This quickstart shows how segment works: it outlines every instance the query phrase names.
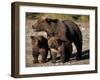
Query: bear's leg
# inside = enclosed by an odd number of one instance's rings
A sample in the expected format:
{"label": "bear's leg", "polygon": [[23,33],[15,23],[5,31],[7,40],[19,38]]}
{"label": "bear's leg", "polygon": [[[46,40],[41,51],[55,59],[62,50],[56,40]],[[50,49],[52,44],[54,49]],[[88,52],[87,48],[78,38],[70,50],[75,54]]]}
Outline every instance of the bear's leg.
{"label": "bear's leg", "polygon": [[58,51],[55,49],[51,49],[52,61],[52,63],[56,63],[56,58]]}
{"label": "bear's leg", "polygon": [[70,59],[69,58],[67,52],[67,47],[65,43],[62,43],[62,44],[59,49],[60,55],[60,62],[65,63],[63,62],[67,62],[65,61]]}
{"label": "bear's leg", "polygon": [[52,63],[56,63],[56,59],[57,53],[53,52],[52,52]]}
{"label": "bear's leg", "polygon": [[41,57],[41,63],[45,63],[46,61],[47,56],[47,52],[46,49],[42,48],[40,49],[39,50]]}
{"label": "bear's leg", "polygon": [[61,49],[60,53],[61,55],[60,59],[62,63],[67,62],[68,62],[71,56],[72,52],[72,43],[68,42],[67,44],[66,42],[62,44],[60,49]]}
{"label": "bear's leg", "polygon": [[39,62],[38,59],[39,53],[37,52],[33,52],[32,56],[33,54],[33,63],[38,63]]}
{"label": "bear's leg", "polygon": [[48,60],[48,61],[51,60],[52,60],[52,56],[51,49],[49,49],[50,56]]}
{"label": "bear's leg", "polygon": [[48,51],[48,47],[46,47],[45,50],[46,52],[45,57],[45,61],[47,61]]}
{"label": "bear's leg", "polygon": [[75,42],[75,44],[77,51],[76,58],[77,60],[81,60],[82,58],[82,42]]}
{"label": "bear's leg", "polygon": [[63,52],[59,53],[61,54],[60,57],[60,62],[64,63],[65,61],[65,57],[64,59],[65,56]]}
{"label": "bear's leg", "polygon": [[70,59],[72,52],[72,44],[70,42],[67,46],[66,44],[67,49],[66,47],[65,59],[65,62],[68,62]]}
{"label": "bear's leg", "polygon": [[43,59],[45,63],[47,60],[48,52],[48,48],[43,49],[45,50],[44,58]]}

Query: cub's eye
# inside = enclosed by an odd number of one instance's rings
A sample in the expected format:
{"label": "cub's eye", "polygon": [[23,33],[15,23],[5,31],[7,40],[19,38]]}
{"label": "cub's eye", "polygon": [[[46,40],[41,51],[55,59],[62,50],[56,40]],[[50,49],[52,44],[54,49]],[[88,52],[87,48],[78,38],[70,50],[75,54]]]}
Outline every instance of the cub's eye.
{"label": "cub's eye", "polygon": [[35,27],[33,24],[32,26],[33,30]]}

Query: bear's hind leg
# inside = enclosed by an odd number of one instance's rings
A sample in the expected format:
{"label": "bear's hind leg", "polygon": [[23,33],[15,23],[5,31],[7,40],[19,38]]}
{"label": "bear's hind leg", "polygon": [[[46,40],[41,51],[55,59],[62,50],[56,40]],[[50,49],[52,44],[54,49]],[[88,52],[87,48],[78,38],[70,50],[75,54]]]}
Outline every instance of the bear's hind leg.
{"label": "bear's hind leg", "polygon": [[32,54],[33,56],[33,63],[38,63],[39,62],[38,59],[39,53],[34,53]]}
{"label": "bear's hind leg", "polygon": [[44,63],[46,62],[47,54],[46,49],[42,48],[38,50],[40,51],[39,52],[41,56],[41,61],[39,62]]}
{"label": "bear's hind leg", "polygon": [[82,42],[76,42],[75,44],[77,51],[76,58],[77,60],[81,60],[82,58]]}

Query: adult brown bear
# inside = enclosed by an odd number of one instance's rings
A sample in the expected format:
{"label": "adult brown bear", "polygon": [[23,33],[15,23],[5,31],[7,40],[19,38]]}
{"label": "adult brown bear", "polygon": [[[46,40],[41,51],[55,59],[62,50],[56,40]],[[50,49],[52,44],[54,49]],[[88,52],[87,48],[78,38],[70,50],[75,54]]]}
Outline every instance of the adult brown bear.
{"label": "adult brown bear", "polygon": [[45,37],[41,36],[31,36],[32,44],[32,50],[33,60],[34,58],[33,63],[38,63],[39,62],[38,57],[40,54],[41,56],[41,60],[40,61],[41,63],[45,63],[47,58],[48,52],[48,41]]}
{"label": "adult brown bear", "polygon": [[44,18],[46,19],[40,19],[36,21],[38,22],[33,25],[32,24],[32,28],[36,30],[37,31],[46,31],[49,37],[52,36],[52,35],[57,37],[57,39],[61,41],[62,43],[63,41],[64,56],[64,60],[67,61],[65,60],[68,55],[66,54],[68,54],[66,50],[68,50],[65,48],[69,45],[66,45],[67,42],[72,44],[73,42],[75,44],[77,51],[76,58],[77,60],[81,60],[82,56],[82,33],[79,28],[78,25],[73,22],[74,21],[64,20],[64,21],[56,19]]}
{"label": "adult brown bear", "polygon": [[75,44],[77,51],[76,59],[79,60],[83,59],[82,58],[82,33],[78,26],[78,25],[73,22],[68,20],[64,20],[63,23],[65,24],[66,28],[67,32],[68,31],[66,35],[66,36],[71,42],[72,43],[73,42]]}

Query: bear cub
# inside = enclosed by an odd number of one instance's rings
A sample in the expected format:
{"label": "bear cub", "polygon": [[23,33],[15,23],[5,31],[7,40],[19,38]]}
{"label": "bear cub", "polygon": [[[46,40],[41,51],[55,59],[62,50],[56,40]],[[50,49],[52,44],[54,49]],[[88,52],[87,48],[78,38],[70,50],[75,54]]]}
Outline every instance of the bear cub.
{"label": "bear cub", "polygon": [[40,54],[41,56],[40,63],[45,63],[47,59],[46,60],[48,53],[48,41],[45,37],[41,36],[31,36],[32,44],[32,53],[33,59],[33,63],[38,63],[39,62],[38,58]]}

